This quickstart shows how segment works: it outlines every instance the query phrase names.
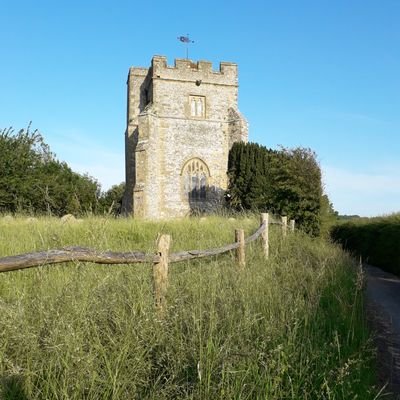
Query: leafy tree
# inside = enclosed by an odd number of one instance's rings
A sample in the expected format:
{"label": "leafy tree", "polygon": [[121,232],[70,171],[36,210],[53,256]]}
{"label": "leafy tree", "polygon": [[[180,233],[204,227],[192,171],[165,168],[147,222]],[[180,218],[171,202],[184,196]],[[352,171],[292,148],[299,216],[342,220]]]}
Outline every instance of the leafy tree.
{"label": "leafy tree", "polygon": [[325,236],[329,235],[331,227],[337,223],[339,219],[338,212],[334,210],[333,205],[325,193],[321,198],[320,216],[321,226],[321,234]]}
{"label": "leafy tree", "polygon": [[312,150],[303,148],[271,150],[257,144],[237,142],[233,146],[229,154],[228,168],[230,200],[231,206],[237,209],[249,209],[265,211],[288,216],[296,220],[297,224],[304,230],[314,235],[319,234],[320,224],[321,199],[323,194],[320,168],[316,159],[316,155]]}
{"label": "leafy tree", "polygon": [[114,215],[118,215],[121,213],[122,205],[122,201],[125,189],[125,183],[123,182],[117,185],[113,185],[109,190],[102,194],[99,203],[99,212]]}
{"label": "leafy tree", "polygon": [[46,163],[52,156],[47,145],[44,142],[42,137],[37,131],[31,132],[29,126],[27,130],[20,130],[16,135],[11,128],[0,131],[0,210],[15,212],[20,209],[29,209],[31,204],[30,191],[30,187],[34,180],[36,184],[37,178],[34,173],[38,167]]}
{"label": "leafy tree", "polygon": [[68,213],[77,214],[96,210],[100,191],[99,184],[91,177],[73,172],[67,164],[56,160],[42,136],[37,130],[31,131],[30,124],[26,130],[22,129],[16,133],[12,128],[0,130],[0,212],[12,212],[45,213],[57,215]]}

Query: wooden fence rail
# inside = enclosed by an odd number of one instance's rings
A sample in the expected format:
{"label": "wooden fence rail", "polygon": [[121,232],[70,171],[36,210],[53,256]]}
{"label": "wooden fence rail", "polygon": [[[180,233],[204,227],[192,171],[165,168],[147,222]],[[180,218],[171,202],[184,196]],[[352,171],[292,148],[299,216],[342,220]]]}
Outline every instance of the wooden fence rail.
{"label": "wooden fence rail", "polygon": [[[110,251],[102,252],[87,248],[76,246],[71,246],[58,249],[24,254],[0,258],[0,272],[5,272],[33,267],[68,262],[88,262],[102,264],[123,264],[146,263],[156,263],[160,262],[160,254],[149,254],[134,251],[130,252],[114,252]],[[240,243],[236,242],[218,248],[214,248],[203,250],[195,250],[183,251],[170,254],[168,258],[170,263],[218,255],[238,248]],[[245,239],[246,244],[256,240],[264,230],[266,225],[262,223],[255,233]]]}
{"label": "wooden fence rail", "polygon": [[[274,222],[269,221],[269,214],[264,212],[261,216],[260,227],[250,236],[244,239],[244,231],[240,229],[235,230],[235,242],[221,247],[202,250],[195,250],[183,251],[169,254],[169,248],[171,239],[169,235],[160,235],[157,244],[157,252],[152,254],[141,252],[116,252],[108,251],[102,252],[87,248],[74,246],[51,250],[5,257],[0,258],[0,272],[5,272],[40,266],[69,262],[88,262],[100,264],[123,264],[146,263],[153,264],[154,291],[156,306],[161,309],[165,309],[165,298],[168,282],[168,264],[176,262],[219,255],[236,249],[236,261],[241,268],[245,268],[245,245],[261,238],[264,257],[267,259],[269,255],[269,225]],[[282,217],[282,231],[282,235],[286,237],[287,225],[287,217]],[[290,220],[290,230],[294,231],[294,220]]]}

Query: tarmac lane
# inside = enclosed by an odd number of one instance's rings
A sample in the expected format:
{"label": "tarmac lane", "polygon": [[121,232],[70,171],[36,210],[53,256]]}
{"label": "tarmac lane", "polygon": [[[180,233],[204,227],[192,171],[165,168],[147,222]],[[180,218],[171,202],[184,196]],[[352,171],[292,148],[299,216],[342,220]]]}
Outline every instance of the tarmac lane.
{"label": "tarmac lane", "polygon": [[363,267],[366,278],[366,286],[365,295],[367,310],[368,321],[373,331],[375,344],[377,348],[378,368],[379,379],[381,384],[387,384],[387,389],[394,394],[394,399],[400,399],[400,279],[392,274],[370,265],[364,265]]}

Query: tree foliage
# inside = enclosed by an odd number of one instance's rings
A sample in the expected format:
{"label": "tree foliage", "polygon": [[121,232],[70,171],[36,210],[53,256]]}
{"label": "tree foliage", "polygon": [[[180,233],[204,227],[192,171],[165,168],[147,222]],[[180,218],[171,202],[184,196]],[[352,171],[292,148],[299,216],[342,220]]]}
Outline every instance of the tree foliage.
{"label": "tree foliage", "polygon": [[110,189],[103,193],[102,193],[101,197],[99,201],[99,212],[105,214],[117,216],[117,215],[121,214],[122,206],[122,201],[125,190],[125,183],[123,182],[117,185],[113,185]]}
{"label": "tree foliage", "polygon": [[320,219],[320,226],[321,226],[320,230],[322,235],[329,238],[331,228],[339,221],[339,216],[337,211],[335,211],[333,205],[326,194],[321,196]]}
{"label": "tree foliage", "polygon": [[22,129],[16,133],[12,128],[0,130],[0,212],[8,212],[12,213],[21,212],[60,215],[69,213],[79,214],[91,211],[95,211],[100,193],[100,188],[98,182],[87,175],[82,175],[72,171],[66,163],[58,161],[50,151],[41,134],[36,130],[32,132],[29,125],[26,130]]}
{"label": "tree foliage", "polygon": [[229,192],[231,196],[231,206],[237,209],[268,211],[276,214],[285,215],[296,220],[297,224],[305,231],[314,235],[319,234],[320,222],[321,201],[323,193],[321,179],[321,171],[316,159],[316,155],[312,150],[303,148],[272,150],[254,143],[248,143],[236,142],[229,153],[228,169],[229,183]]}

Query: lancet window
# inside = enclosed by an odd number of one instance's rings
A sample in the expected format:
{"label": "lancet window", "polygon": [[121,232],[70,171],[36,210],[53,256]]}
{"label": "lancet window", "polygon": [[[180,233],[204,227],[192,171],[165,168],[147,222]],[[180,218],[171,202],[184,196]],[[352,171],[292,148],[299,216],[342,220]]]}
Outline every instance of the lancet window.
{"label": "lancet window", "polygon": [[190,108],[191,116],[197,118],[204,118],[205,116],[205,97],[203,96],[190,96]]}

